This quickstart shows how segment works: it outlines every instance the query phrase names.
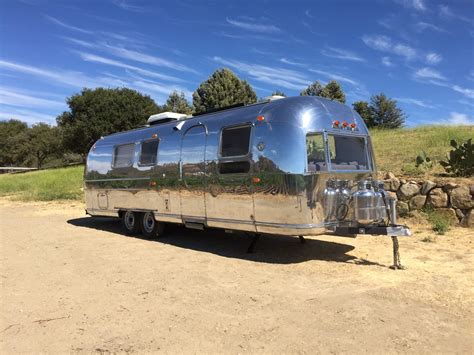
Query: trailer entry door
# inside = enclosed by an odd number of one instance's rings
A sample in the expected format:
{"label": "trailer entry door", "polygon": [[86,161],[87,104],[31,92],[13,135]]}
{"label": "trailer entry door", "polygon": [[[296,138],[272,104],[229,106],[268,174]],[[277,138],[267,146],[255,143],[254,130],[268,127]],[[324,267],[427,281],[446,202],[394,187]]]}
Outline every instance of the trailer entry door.
{"label": "trailer entry door", "polygon": [[204,223],[206,214],[205,205],[205,175],[206,177],[205,164],[206,132],[205,126],[200,125],[189,128],[183,137],[181,149],[181,176],[182,182],[180,191],[181,205],[181,211],[183,220],[193,222]]}

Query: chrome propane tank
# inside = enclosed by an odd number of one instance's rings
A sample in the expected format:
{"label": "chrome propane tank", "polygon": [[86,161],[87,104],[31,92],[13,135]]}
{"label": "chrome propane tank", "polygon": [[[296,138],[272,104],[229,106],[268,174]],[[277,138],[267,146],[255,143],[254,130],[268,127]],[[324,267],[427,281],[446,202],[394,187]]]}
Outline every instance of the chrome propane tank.
{"label": "chrome propane tank", "polygon": [[358,189],[353,195],[354,216],[356,221],[363,225],[372,223],[373,221],[377,220],[377,196],[375,192],[372,188],[372,182],[368,180],[364,180],[359,182],[358,183]]}
{"label": "chrome propane tank", "polygon": [[361,224],[369,224],[378,221],[384,220],[387,216],[387,207],[386,203],[387,197],[383,188],[383,182],[379,182],[374,180],[363,180],[358,183],[358,190],[353,195],[353,203],[355,220]]}

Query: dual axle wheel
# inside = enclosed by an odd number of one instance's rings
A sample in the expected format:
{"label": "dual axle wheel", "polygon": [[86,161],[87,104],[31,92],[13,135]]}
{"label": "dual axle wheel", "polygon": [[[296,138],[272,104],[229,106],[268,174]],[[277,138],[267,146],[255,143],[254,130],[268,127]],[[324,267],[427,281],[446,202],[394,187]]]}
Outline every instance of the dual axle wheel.
{"label": "dual axle wheel", "polygon": [[144,236],[148,238],[157,238],[163,235],[164,228],[164,224],[156,221],[153,212],[134,212],[129,210],[125,211],[121,214],[122,225],[125,231],[129,235],[135,235],[140,233]]}

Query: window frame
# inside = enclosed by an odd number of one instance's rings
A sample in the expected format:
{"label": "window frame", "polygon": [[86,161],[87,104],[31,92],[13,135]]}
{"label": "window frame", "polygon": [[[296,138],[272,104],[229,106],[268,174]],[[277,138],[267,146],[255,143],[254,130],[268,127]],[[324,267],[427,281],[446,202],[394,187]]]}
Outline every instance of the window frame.
{"label": "window frame", "polygon": [[[369,136],[361,134],[356,133],[342,132],[338,132],[322,130],[323,131],[314,131],[306,133],[305,140],[308,135],[316,135],[321,134],[323,135],[325,154],[325,158],[328,169],[322,172],[326,173],[328,172],[335,173],[353,173],[355,172],[360,173],[369,172],[373,172],[374,163],[371,155],[370,144],[369,145],[370,140]],[[367,164],[367,169],[362,170],[346,169],[348,170],[337,169],[333,169],[330,156],[329,143],[329,135],[334,136],[354,137],[358,138],[362,138],[364,141],[365,156]],[[305,174],[317,174],[321,172],[312,172],[308,171],[308,167],[307,150],[305,152]]]}
{"label": "window frame", "polygon": [[[136,144],[135,142],[129,143],[131,142],[127,143],[123,143],[114,145],[112,160],[112,168],[115,169],[128,168],[133,166],[135,161],[136,155]],[[117,166],[116,164],[117,150],[118,148],[123,146],[127,146],[128,145],[133,146],[133,152],[131,161],[129,165],[123,166]]]}
{"label": "window frame", "polygon": [[[229,175],[234,175],[238,174],[242,175],[246,175],[250,173],[252,169],[251,154],[252,141],[254,124],[250,122],[244,122],[246,123],[241,123],[222,127],[219,134],[218,156],[217,169],[217,173],[224,176]],[[223,136],[224,130],[233,129],[243,128],[246,127],[250,127],[249,138],[249,142],[248,146],[247,153],[243,155],[229,156],[222,156],[222,150]],[[221,173],[220,168],[220,163],[231,163],[233,162],[248,162],[249,166],[249,170],[247,172],[229,173]]]}
{"label": "window frame", "polygon": [[[158,156],[160,143],[160,139],[158,138],[153,138],[151,139],[147,139],[140,141],[140,150],[138,159],[137,163],[139,167],[148,167],[157,165],[159,160],[158,161]],[[154,163],[146,164],[142,164],[141,161],[142,153],[142,149],[143,143],[153,142],[156,141],[157,141],[157,147],[156,151],[155,162]]]}

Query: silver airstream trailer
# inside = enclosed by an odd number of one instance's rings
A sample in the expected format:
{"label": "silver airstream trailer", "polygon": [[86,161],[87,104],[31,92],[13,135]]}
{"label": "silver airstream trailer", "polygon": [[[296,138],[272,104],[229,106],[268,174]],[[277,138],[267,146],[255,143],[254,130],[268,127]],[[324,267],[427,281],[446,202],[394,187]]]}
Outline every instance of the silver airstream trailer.
{"label": "silver airstream trailer", "polygon": [[170,113],[151,116],[146,127],[102,137],[89,151],[85,173],[85,190],[86,212],[93,216],[119,216],[127,233],[142,233],[147,236],[160,236],[164,223],[179,223],[191,228],[209,227],[250,232],[256,234],[308,235],[331,234],[346,236],[365,234],[393,236],[394,248],[398,246],[396,237],[409,235],[410,231],[405,226],[397,225],[394,201],[389,198],[376,178],[375,164],[368,130],[360,116],[348,106],[319,97],[302,96],[286,98],[272,98],[256,104],[229,108],[192,116]]}

